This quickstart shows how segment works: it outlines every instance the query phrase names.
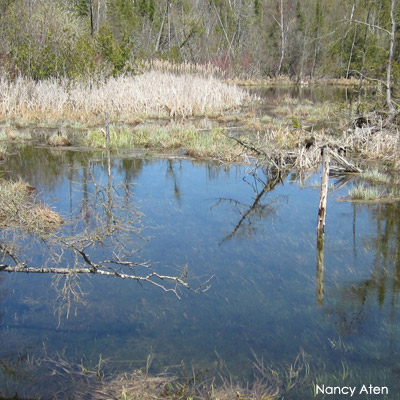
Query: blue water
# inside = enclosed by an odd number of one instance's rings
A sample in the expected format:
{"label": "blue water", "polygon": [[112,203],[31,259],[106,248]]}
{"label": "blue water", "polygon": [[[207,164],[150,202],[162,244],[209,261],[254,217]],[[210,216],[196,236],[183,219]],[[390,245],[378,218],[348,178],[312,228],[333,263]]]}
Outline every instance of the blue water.
{"label": "blue water", "polygon": [[[213,276],[211,287],[206,293],[198,294],[183,289],[179,290],[180,299],[151,285],[100,276],[81,276],[78,282],[85,304],[72,302],[69,316],[57,314],[57,293],[50,275],[0,274],[0,330],[1,344],[0,393],[4,395],[37,396],[50,397],[61,384],[41,360],[65,359],[71,364],[96,365],[100,356],[115,374],[143,367],[149,354],[153,359],[150,372],[156,373],[169,366],[183,363],[190,368],[229,375],[240,382],[253,379],[255,356],[276,369],[288,367],[302,351],[310,368],[308,380],[290,393],[289,398],[313,398],[313,384],[360,386],[364,384],[389,387],[389,397],[359,395],[359,398],[397,398],[399,377],[399,328],[398,302],[400,270],[399,205],[357,204],[340,201],[347,193],[348,187],[329,193],[325,238],[324,294],[317,299],[317,249],[316,226],[319,199],[318,174],[301,185],[289,175],[271,191],[265,193],[254,207],[254,202],[268,178],[260,169],[253,175],[251,167],[238,165],[228,166],[182,160],[143,160],[115,158],[112,163],[112,182],[115,187],[114,211],[123,204],[133,215],[142,214],[140,221],[133,221],[141,231],[142,239],[135,236],[124,242],[138,262],[150,261],[154,269],[163,273],[177,274],[187,265],[189,281],[195,286]],[[12,161],[2,173],[13,178],[20,176],[36,186],[40,198],[74,223],[67,224],[59,234],[70,235],[95,226],[95,216],[102,207],[92,201],[95,190],[92,181],[107,188],[107,169],[101,153],[95,155],[66,152],[46,154],[48,150],[31,148]],[[31,248],[27,240],[20,252],[33,266],[46,261],[47,252],[39,241]],[[111,256],[106,242],[91,253],[93,259]],[[72,255],[67,252],[61,263],[73,262]]]}

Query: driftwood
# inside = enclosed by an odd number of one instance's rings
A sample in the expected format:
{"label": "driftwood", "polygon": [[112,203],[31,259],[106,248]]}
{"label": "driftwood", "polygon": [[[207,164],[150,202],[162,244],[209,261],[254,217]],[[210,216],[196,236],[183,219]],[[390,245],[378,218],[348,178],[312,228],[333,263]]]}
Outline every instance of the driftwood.
{"label": "driftwood", "polygon": [[336,172],[349,173],[360,173],[363,171],[362,170],[350,162],[337,152],[331,149],[329,149],[330,156],[335,160],[336,164],[334,167],[334,171]]}

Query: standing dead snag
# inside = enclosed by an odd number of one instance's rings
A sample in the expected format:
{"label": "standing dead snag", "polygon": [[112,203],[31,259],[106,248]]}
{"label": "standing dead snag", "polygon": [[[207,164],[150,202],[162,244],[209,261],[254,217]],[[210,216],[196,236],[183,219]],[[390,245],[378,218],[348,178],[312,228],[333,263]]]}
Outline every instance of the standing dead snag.
{"label": "standing dead snag", "polygon": [[324,234],[326,211],[329,180],[330,158],[330,149],[326,146],[322,148],[322,171],[321,186],[319,208],[318,213],[317,236],[317,305],[323,305],[324,299]]}
{"label": "standing dead snag", "polygon": [[319,234],[324,232],[325,225],[326,209],[327,199],[329,180],[329,173],[330,155],[330,151],[328,147],[323,147],[322,150],[323,159],[322,162],[322,171],[321,186],[319,208],[318,215],[318,219],[317,230]]}

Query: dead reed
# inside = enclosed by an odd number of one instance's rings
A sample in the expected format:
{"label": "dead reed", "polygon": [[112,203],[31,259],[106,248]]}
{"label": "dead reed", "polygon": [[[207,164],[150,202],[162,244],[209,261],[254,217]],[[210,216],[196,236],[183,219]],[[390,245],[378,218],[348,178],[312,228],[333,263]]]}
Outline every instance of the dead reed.
{"label": "dead reed", "polygon": [[209,62],[204,64],[191,63],[187,61],[180,63],[172,63],[167,60],[154,59],[152,60],[146,60],[141,64],[141,68],[145,71],[156,71],[164,73],[183,74],[196,74],[204,76],[215,76],[222,77],[224,73],[219,67]]}
{"label": "dead reed", "polygon": [[209,115],[216,115],[225,111],[236,108],[250,101],[251,97],[246,91],[236,86],[226,84],[211,76],[207,77],[184,74],[178,76],[174,74],[155,71],[150,71],[137,76],[123,76],[95,81],[75,82],[64,80],[46,80],[37,82],[24,78],[19,78],[14,81],[9,81],[3,77],[0,81],[0,117],[5,118],[20,118],[41,121],[68,120],[94,122],[104,117],[105,112],[109,112],[110,118],[127,121],[137,118],[137,114],[156,117],[183,118],[190,116]]}

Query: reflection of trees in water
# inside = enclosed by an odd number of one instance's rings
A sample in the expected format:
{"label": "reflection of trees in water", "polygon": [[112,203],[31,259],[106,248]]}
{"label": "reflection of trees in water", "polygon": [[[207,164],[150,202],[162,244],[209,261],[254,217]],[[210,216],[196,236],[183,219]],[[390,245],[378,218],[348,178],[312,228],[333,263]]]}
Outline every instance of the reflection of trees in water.
{"label": "reflection of trees in water", "polygon": [[[0,175],[5,178],[10,179],[17,179],[20,177],[34,186],[41,187],[46,187],[47,190],[52,190],[66,178],[75,181],[80,181],[81,177],[81,171],[86,171],[86,175],[95,165],[99,165],[106,170],[107,166],[107,161],[104,152],[80,151],[72,151],[61,148],[55,149],[36,147],[32,144],[26,144],[16,147],[18,148],[7,150],[14,155],[8,157],[6,164],[0,164]],[[131,183],[140,173],[145,164],[144,160],[127,158],[122,160],[111,160],[111,168],[115,168],[118,174],[124,174],[126,183]]]}
{"label": "reflection of trees in water", "polygon": [[[340,333],[346,335],[358,332],[362,329],[362,324],[369,316],[373,303],[378,304],[381,309],[389,302],[391,322],[391,330],[395,320],[396,304],[399,297],[400,287],[400,203],[390,203],[369,206],[363,205],[355,205],[352,212],[356,213],[357,207],[369,207],[373,218],[376,223],[376,233],[365,242],[366,250],[370,250],[375,253],[370,277],[341,287],[336,293],[334,301],[334,309],[326,312],[336,319],[336,324]],[[353,221],[355,230],[356,217]]]}
{"label": "reflection of trees in water", "polygon": [[166,177],[172,179],[174,187],[174,195],[180,207],[181,205],[181,191],[179,187],[179,180],[176,171],[175,166],[177,165],[180,172],[181,174],[182,172],[182,163],[180,162],[177,163],[170,159],[167,162]]}
{"label": "reflection of trees in water", "polygon": [[307,100],[316,103],[320,103],[329,101],[332,102],[339,102],[348,101],[349,98],[355,98],[354,90],[347,88],[331,87],[333,88],[321,87],[316,87],[310,86],[306,87],[300,86],[282,87],[276,86],[278,87],[256,88],[252,90],[252,91],[262,98],[268,100],[269,103],[281,104],[281,103],[288,98],[292,98],[301,101]]}
{"label": "reflection of trees in water", "polygon": [[[23,349],[17,353],[14,348],[12,351],[4,345],[4,340],[0,339],[3,344],[0,350],[0,399],[2,395],[6,395],[6,389],[21,380],[26,380],[28,376],[27,362],[29,358],[29,349]],[[0,301],[8,295],[8,290],[3,287],[3,276],[0,275]],[[9,333],[4,329],[0,329],[0,335],[9,335]],[[15,395],[15,391],[12,390],[8,393]],[[0,326],[2,321],[2,316],[0,313]]]}
{"label": "reflection of trees in water", "polygon": [[266,203],[262,203],[263,197],[268,193],[273,191],[277,185],[281,184],[288,175],[288,172],[272,169],[267,171],[261,179],[256,173],[251,174],[253,181],[251,182],[247,181],[254,191],[256,195],[252,203],[246,203],[230,198],[220,198],[213,207],[218,206],[223,203],[227,203],[231,204],[240,217],[231,233],[225,236],[221,242],[222,243],[231,239],[235,236],[241,236],[250,237],[256,231],[256,221],[262,220],[271,215],[275,210],[273,206],[275,199]]}
{"label": "reflection of trees in water", "polygon": [[33,145],[20,145],[13,156],[9,156],[6,164],[0,166],[3,177],[10,179],[17,179],[21,177],[32,185],[37,186],[46,187],[49,191],[58,185],[65,177],[70,167],[74,170],[84,166],[88,165],[90,158],[93,157],[93,153],[87,152],[76,152],[44,148],[38,148]]}

